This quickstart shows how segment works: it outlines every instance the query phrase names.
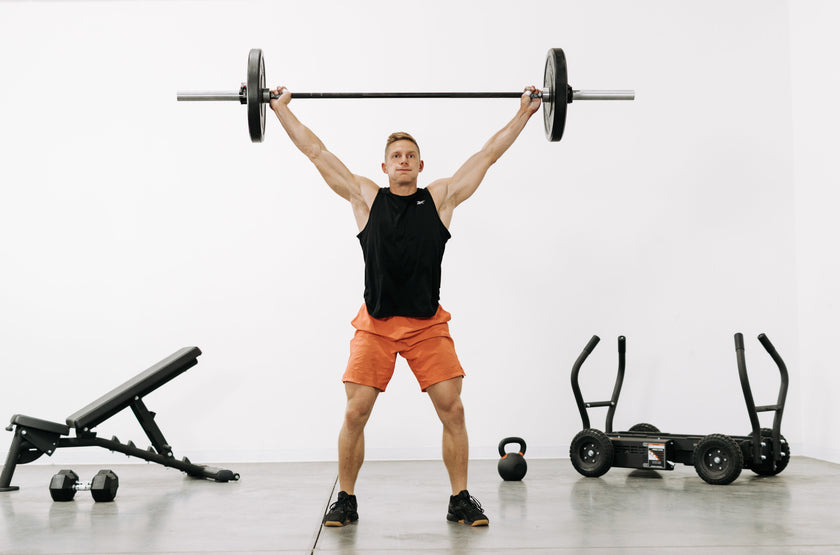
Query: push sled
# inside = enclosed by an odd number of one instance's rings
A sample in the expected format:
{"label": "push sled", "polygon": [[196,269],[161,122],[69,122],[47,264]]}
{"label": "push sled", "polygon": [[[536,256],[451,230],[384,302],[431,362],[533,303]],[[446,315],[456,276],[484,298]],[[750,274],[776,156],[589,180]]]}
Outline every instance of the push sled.
{"label": "push sled", "polygon": [[[142,398],[197,364],[197,357],[202,353],[198,347],[185,347],[176,352],[69,416],[64,424],[31,417],[15,413],[6,429],[14,434],[0,478],[0,492],[19,490],[19,486],[12,486],[11,481],[17,465],[32,462],[45,454],[51,456],[59,448],[96,446],[180,470],[191,476],[221,482],[239,480],[239,474],[226,469],[191,463],[188,458],[176,459],[171,446],[167,441],[155,421],[155,413],[148,410]],[[94,428],[126,408],[131,408],[143,430],[152,443],[146,450],[137,447],[131,440],[124,444],[115,437],[108,439],[98,436]]]}
{"label": "push sled", "polygon": [[[720,434],[703,435],[689,435],[662,433],[656,426],[646,423],[636,424],[627,431],[613,431],[613,420],[624,378],[625,364],[625,336],[618,337],[618,372],[610,401],[587,402],[583,399],[578,378],[581,367],[601,339],[597,336],[592,337],[573,366],[571,377],[572,388],[584,428],[573,438],[570,448],[571,463],[579,473],[588,477],[599,477],[613,467],[659,470],[673,470],[678,463],[694,467],[698,475],[709,484],[725,485],[737,479],[744,467],[762,476],[771,476],[782,472],[789,462],[790,454],[789,445],[780,430],[788,386],[788,374],[785,364],[766,335],[760,334],[757,338],[780,370],[781,381],[776,405],[755,406],[747,374],[743,335],[738,333],[734,335],[738,372],[752,430],[747,436],[736,436]],[[590,427],[588,408],[608,407],[604,431]],[[773,428],[761,428],[758,416],[759,412],[774,412]]]}

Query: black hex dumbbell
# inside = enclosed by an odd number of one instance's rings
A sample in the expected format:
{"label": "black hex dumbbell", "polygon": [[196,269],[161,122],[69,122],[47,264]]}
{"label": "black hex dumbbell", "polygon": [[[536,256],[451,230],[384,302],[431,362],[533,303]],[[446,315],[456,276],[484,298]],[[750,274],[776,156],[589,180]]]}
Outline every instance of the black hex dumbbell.
{"label": "black hex dumbbell", "polygon": [[95,502],[114,501],[119,484],[119,480],[116,474],[110,470],[100,470],[90,482],[79,482],[79,477],[73,470],[63,469],[52,477],[49,488],[51,496],[54,501],[71,501],[77,491],[90,491]]}

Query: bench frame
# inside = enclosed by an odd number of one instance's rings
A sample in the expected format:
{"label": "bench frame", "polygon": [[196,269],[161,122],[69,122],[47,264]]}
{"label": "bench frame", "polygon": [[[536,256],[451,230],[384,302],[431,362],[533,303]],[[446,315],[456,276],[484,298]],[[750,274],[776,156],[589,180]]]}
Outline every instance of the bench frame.
{"label": "bench frame", "polygon": [[[45,454],[51,456],[58,448],[97,446],[183,471],[191,476],[225,482],[239,480],[239,474],[228,470],[192,463],[185,457],[179,460],[174,457],[172,448],[155,421],[156,414],[148,409],[143,401],[143,397],[197,364],[197,357],[202,354],[198,347],[184,347],[66,418],[66,425],[19,414],[14,414],[6,430],[15,432],[0,478],[0,492],[13,491],[20,487],[11,485],[11,480],[17,465],[32,462]],[[151,442],[149,449],[139,449],[131,440],[124,444],[115,437],[108,439],[96,436],[95,427],[126,408],[131,408],[141,427]],[[75,437],[67,437],[73,429]]]}

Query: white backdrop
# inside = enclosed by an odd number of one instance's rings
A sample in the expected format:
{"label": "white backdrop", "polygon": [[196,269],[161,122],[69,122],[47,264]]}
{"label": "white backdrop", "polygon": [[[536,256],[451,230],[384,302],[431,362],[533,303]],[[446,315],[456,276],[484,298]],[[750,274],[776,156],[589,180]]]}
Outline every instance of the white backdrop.
{"label": "white backdrop", "polygon": [[[510,434],[526,438],[530,457],[567,457],[568,443],[581,426],[569,384],[570,367],[593,333],[603,339],[582,372],[586,398],[605,400],[613,389],[618,334],[628,337],[628,369],[615,423],[618,429],[646,420],[669,432],[744,434],[750,429],[737,376],[732,335],[743,331],[756,401],[774,402],[779,374],[754,337],[765,331],[790,366],[792,381],[783,430],[796,453],[840,461],[840,450],[831,444],[840,418],[830,411],[839,380],[831,374],[838,270],[835,242],[838,177],[829,160],[839,143],[822,118],[838,115],[831,98],[805,87],[832,85],[827,50],[838,50],[828,24],[839,12],[827,2],[741,1],[553,2],[529,5],[498,1],[409,3],[324,1],[316,3],[252,1],[0,2],[0,252],[3,267],[0,294],[0,418],[22,413],[59,422],[98,396],[185,345],[203,349],[198,365],[145,399],[178,456],[204,461],[332,460],[345,399],[340,381],[352,332],[349,322],[362,302],[362,258],[349,205],[329,190],[270,115],[262,145],[248,140],[245,108],[233,103],[177,103],[177,89],[236,90],[245,77],[248,49],[263,48],[269,85],[284,84],[294,91],[409,90],[515,90],[541,82],[546,50],[564,47],[574,88],[636,88],[637,101],[574,103],[562,143],[546,142],[539,113],[473,197],[455,212],[444,267],[442,303],[454,316],[451,329],[467,376],[464,393],[473,458],[495,458],[497,441]],[[420,185],[450,174],[516,111],[517,99],[465,101],[293,101],[293,109],[353,171],[386,183],[379,167],[384,140],[391,131],[408,130],[418,138],[426,165]],[[366,434],[369,459],[439,458],[440,425],[403,361],[375,410]],[[101,434],[146,442],[129,412],[99,426]],[[102,449],[58,454],[52,459],[102,461]],[[604,411],[594,410],[593,425],[603,427]]]}

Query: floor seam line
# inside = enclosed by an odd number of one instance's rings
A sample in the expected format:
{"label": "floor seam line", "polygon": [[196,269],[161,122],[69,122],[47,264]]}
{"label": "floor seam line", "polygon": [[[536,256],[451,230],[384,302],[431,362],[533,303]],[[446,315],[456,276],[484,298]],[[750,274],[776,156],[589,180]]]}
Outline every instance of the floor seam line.
{"label": "floor seam line", "polygon": [[336,487],[338,482],[338,475],[336,475],[323,511],[319,519],[318,527],[313,542],[312,547],[310,551],[310,555],[314,555],[315,550],[320,537],[320,535],[323,529],[323,518],[326,513],[328,509]]}

